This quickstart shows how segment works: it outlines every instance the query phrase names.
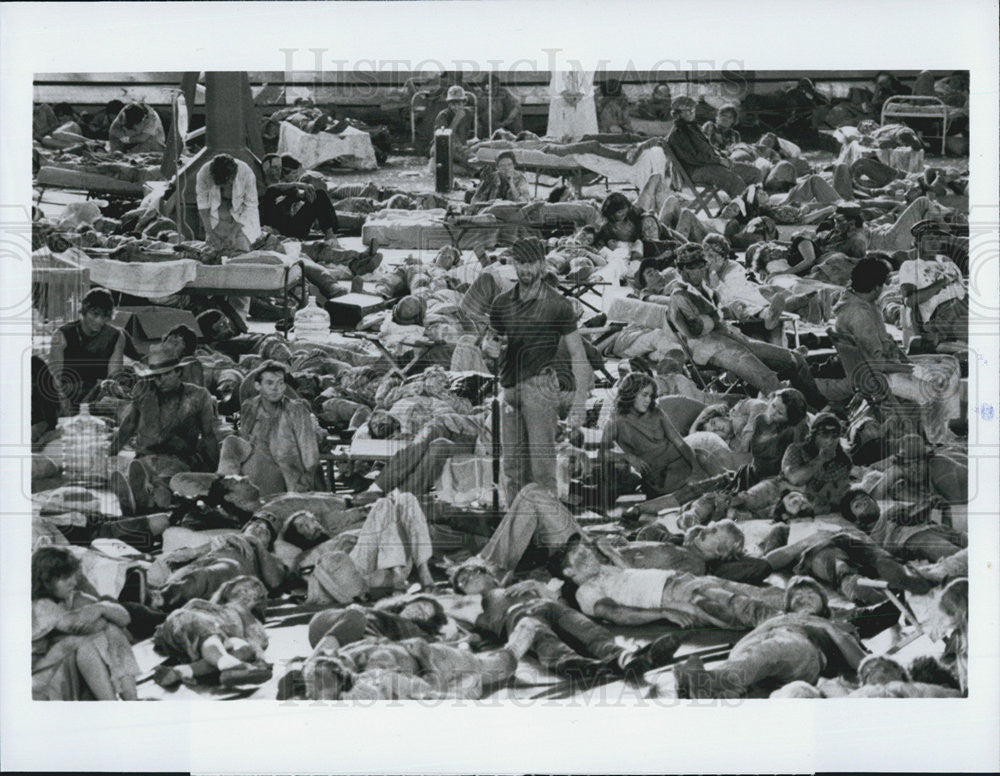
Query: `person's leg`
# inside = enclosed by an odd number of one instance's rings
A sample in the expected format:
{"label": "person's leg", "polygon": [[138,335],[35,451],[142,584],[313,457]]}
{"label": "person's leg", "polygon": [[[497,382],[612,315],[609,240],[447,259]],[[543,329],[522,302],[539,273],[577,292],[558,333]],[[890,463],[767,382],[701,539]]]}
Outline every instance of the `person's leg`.
{"label": "person's leg", "polygon": [[528,443],[528,435],[522,411],[521,390],[520,385],[503,389],[501,401],[501,421],[500,425],[502,453],[502,483],[504,490],[506,505],[511,505],[522,489],[530,480],[530,463]]}
{"label": "person's leg", "polygon": [[431,444],[440,437],[443,430],[440,425],[432,421],[420,431],[410,443],[393,455],[377,478],[376,483],[382,491],[387,493],[396,488],[401,487],[420,466],[426,455]]}
{"label": "person's leg", "polygon": [[117,696],[107,667],[92,639],[82,643],[76,650],[76,664],[82,678],[97,700],[117,700]]}
{"label": "person's leg", "polygon": [[603,661],[615,658],[624,650],[616,642],[613,634],[594,620],[558,601],[541,601],[526,608],[527,613],[544,621],[554,630],[556,634],[573,646],[578,646],[585,655]]}
{"label": "person's leg", "polygon": [[489,540],[478,555],[488,564],[502,571],[511,571],[517,566],[538,530],[540,515],[522,491],[513,499],[505,515]]}
{"label": "person's leg", "polygon": [[805,359],[801,354],[782,347],[756,340],[750,340],[750,350],[761,362],[777,372],[779,377],[786,375],[794,387],[801,391],[809,404],[816,409],[822,408],[827,402],[826,398],[819,390]]}
{"label": "person's leg", "polygon": [[932,216],[942,212],[941,208],[925,196],[920,196],[907,206],[891,225],[884,224],[869,227],[869,250],[884,250],[888,251],[905,250],[910,250],[914,248],[914,241],[911,230],[915,224]]}
{"label": "person's leg", "polygon": [[216,473],[228,476],[237,476],[242,474],[244,465],[253,453],[253,445],[234,434],[223,439],[220,449],[220,458]]}
{"label": "person's leg", "polygon": [[733,162],[731,169],[742,181],[746,185],[760,183],[763,179],[762,170],[753,164],[744,162]]}
{"label": "person's leg", "polygon": [[780,388],[781,383],[775,372],[770,369],[745,346],[739,345],[735,343],[727,345],[715,353],[709,360],[709,364],[730,372],[747,382],[762,393],[770,393]]}
{"label": "person's leg", "polygon": [[763,683],[786,684],[792,681],[805,681],[812,685],[818,680],[824,664],[819,651],[806,636],[792,630],[782,629],[770,632],[752,640],[744,640],[735,646],[726,662],[720,667],[690,678],[688,686],[693,698],[737,697],[756,685]]}
{"label": "person's leg", "polygon": [[911,537],[905,541],[904,546],[907,555],[936,562],[944,558],[952,556],[963,548],[950,540],[933,527],[932,527]]}
{"label": "person's leg", "polygon": [[317,190],[313,206],[315,223],[323,234],[329,237],[334,235],[339,227],[337,216],[330,199],[327,193],[321,190]]}
{"label": "person's leg", "polygon": [[770,169],[767,173],[764,182],[764,187],[766,191],[773,193],[784,192],[790,190],[797,183],[797,172],[794,165],[789,161],[785,160],[781,160]]}
{"label": "person's leg", "polygon": [[899,171],[875,158],[869,157],[861,157],[851,164],[850,171],[853,178],[860,181],[866,179],[866,185],[876,188],[881,188],[896,179],[904,176]]}
{"label": "person's leg", "polygon": [[823,204],[833,204],[843,199],[839,191],[818,175],[810,175],[798,183],[788,194],[781,204],[801,204],[817,202]]}
{"label": "person's leg", "polygon": [[417,500],[411,493],[401,493],[398,498],[396,513],[397,531],[400,537],[407,560],[407,565],[411,564],[417,569],[419,580],[425,586],[433,584],[433,579],[428,568],[427,563],[433,553],[433,548],[426,517]]}
{"label": "person's leg", "polygon": [[747,186],[743,179],[735,172],[721,165],[709,165],[696,168],[689,174],[693,183],[712,184],[723,190],[731,197],[737,197]]}
{"label": "person's leg", "polygon": [[521,401],[521,412],[527,436],[528,471],[530,472],[530,481],[538,484],[551,491],[554,496],[557,492],[555,437],[558,429],[559,409],[559,389],[557,376],[553,373],[529,378],[520,385]]}
{"label": "person's leg", "polygon": [[676,231],[685,237],[688,241],[700,243],[706,236],[712,232],[690,209],[684,208],[680,212],[677,220]]}
{"label": "person's leg", "polygon": [[659,210],[667,193],[665,188],[664,177],[662,174],[654,174],[649,177],[645,184],[636,201],[636,207],[643,212],[657,213]]}
{"label": "person's leg", "polygon": [[403,491],[419,495],[427,494],[441,475],[447,462],[454,457],[462,455],[471,455],[475,453],[475,441],[462,440],[457,442],[447,439],[439,438],[429,444],[425,454],[399,487]]}

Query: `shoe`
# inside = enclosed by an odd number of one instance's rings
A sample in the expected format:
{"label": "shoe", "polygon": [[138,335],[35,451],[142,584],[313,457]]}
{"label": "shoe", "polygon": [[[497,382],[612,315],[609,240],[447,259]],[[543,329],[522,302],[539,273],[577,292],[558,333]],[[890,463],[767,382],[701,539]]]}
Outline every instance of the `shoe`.
{"label": "shoe", "polygon": [[144,467],[134,460],[129,465],[127,472],[127,480],[133,497],[132,502],[134,506],[133,515],[142,514],[149,509],[152,499],[152,493],[153,489]]}
{"label": "shoe", "polygon": [[781,316],[784,311],[788,293],[783,290],[779,290],[772,299],[764,317],[764,324],[767,330],[773,330],[781,323]]}
{"label": "shoe", "polygon": [[267,664],[262,663],[258,664],[245,664],[224,670],[220,674],[220,685],[227,687],[251,684],[262,684],[270,679],[273,673],[272,667]]}
{"label": "shoe", "polygon": [[109,487],[118,499],[121,512],[124,517],[130,517],[136,515],[136,508],[135,499],[127,477],[121,471],[115,470],[109,475]]}
{"label": "shoe", "polygon": [[169,689],[178,686],[183,680],[182,676],[173,667],[160,665],[153,669],[153,679],[156,684],[165,689]]}
{"label": "shoe", "polygon": [[670,633],[658,638],[639,650],[627,661],[623,667],[626,678],[638,682],[646,672],[664,666],[672,660],[676,651],[686,638],[682,633]]}

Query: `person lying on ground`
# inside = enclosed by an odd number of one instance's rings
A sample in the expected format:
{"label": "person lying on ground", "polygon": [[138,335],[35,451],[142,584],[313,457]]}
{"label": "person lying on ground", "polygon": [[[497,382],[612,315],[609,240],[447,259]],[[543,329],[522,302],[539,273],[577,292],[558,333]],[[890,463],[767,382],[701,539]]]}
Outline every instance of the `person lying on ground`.
{"label": "person lying on ground", "polygon": [[31,560],[32,594],[32,699],[37,700],[136,700],[136,680],[139,670],[125,629],[131,620],[128,612],[117,603],[98,600],[78,589],[81,563],[68,549],[50,546],[35,550]]}
{"label": "person lying on ground", "polygon": [[783,593],[780,589],[758,587],[707,576],[696,576],[686,572],[658,569],[635,569],[603,564],[580,534],[568,540],[558,564],[563,577],[576,585],[575,598],[582,613],[621,625],[638,625],[662,621],[668,621],[682,628],[716,627],[721,628],[752,628],[779,612]]}
{"label": "person lying on ground", "polygon": [[881,547],[866,534],[855,528],[835,529],[821,528],[790,545],[771,550],[764,558],[776,570],[791,568],[798,574],[809,575],[837,590],[848,599],[866,605],[881,603],[887,598],[882,586],[870,584],[869,580],[882,581],[892,589],[908,591],[922,596],[934,586],[906,564],[901,562]]}
{"label": "person lying on ground", "polygon": [[393,491],[374,502],[359,531],[339,534],[311,550],[312,560],[299,559],[299,572],[305,574],[308,587],[307,602],[317,604],[347,603],[365,596],[375,589],[405,590],[409,585],[409,579],[414,570],[421,585],[428,587],[434,583],[427,564],[433,551],[426,518],[416,498],[412,494]]}
{"label": "person lying on ground", "polygon": [[536,620],[535,635],[529,650],[537,659],[542,667],[558,675],[573,678],[598,675],[606,672],[619,673],[625,670],[631,652],[617,642],[613,634],[604,627],[559,599],[559,595],[546,585],[536,580],[525,580],[503,588],[497,587],[484,591],[482,597],[483,612],[476,620],[476,629],[492,639],[502,639],[514,633],[519,623],[527,619]]}
{"label": "person lying on ground", "polygon": [[263,623],[268,592],[264,584],[256,577],[243,575],[236,577],[222,585],[208,601],[202,598],[193,599],[171,612],[155,632],[153,642],[157,651],[182,662],[176,665],[156,667],[153,678],[161,687],[170,688],[183,682],[197,683],[202,677],[218,672],[220,684],[225,687],[248,684],[261,684],[271,678],[273,668],[263,660],[269,641]]}
{"label": "person lying on ground", "polygon": [[824,593],[813,581],[795,578],[790,582],[785,594],[783,610],[758,624],[734,646],[723,663],[707,670],[699,658],[693,656],[673,669],[677,697],[694,699],[715,698],[765,697],[771,690],[799,680],[814,686],[821,676],[835,676],[856,671],[867,653],[854,628],[847,623],[831,620]]}
{"label": "person lying on ground", "polygon": [[479,653],[416,637],[394,641],[381,637],[365,636],[365,617],[354,611],[354,616],[339,620],[318,642],[302,667],[303,695],[312,700],[442,699],[447,698],[479,699],[488,690],[513,676],[519,659],[528,649],[534,637],[535,620],[525,620],[509,638],[506,646],[496,651]]}
{"label": "person lying on ground", "polygon": [[727,239],[721,235],[712,234],[705,237],[702,244],[709,274],[707,285],[718,293],[722,311],[738,321],[761,320],[767,330],[773,330],[782,325],[781,315],[785,312],[795,312],[810,305],[811,294],[792,294],[780,288],[765,289],[771,293],[770,298],[764,295],[765,288],[748,280],[746,269],[732,258],[732,249]]}
{"label": "person lying on ground", "polygon": [[184,547],[163,555],[157,562],[172,571],[165,582],[150,599],[165,610],[171,611],[194,599],[209,599],[226,583],[240,576],[249,576],[259,579],[269,592],[279,588],[286,579],[287,568],[272,552],[277,531],[266,513],[260,512],[247,523],[240,532],[215,536],[206,544],[195,547]]}

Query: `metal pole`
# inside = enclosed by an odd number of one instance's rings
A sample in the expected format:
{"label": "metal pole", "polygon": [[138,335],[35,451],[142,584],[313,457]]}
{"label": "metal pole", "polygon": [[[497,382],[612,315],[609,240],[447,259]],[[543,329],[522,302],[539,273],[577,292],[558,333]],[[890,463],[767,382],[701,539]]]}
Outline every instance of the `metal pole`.
{"label": "metal pole", "polygon": [[492,466],[493,488],[492,508],[495,524],[498,525],[501,519],[499,500],[501,451],[500,427],[499,377],[498,370],[499,364],[494,370],[493,391],[491,410],[492,442]]}
{"label": "metal pole", "polygon": [[493,128],[492,90],[493,80],[493,74],[492,71],[488,76],[487,88],[488,106],[488,131],[489,133],[488,138],[492,138]]}

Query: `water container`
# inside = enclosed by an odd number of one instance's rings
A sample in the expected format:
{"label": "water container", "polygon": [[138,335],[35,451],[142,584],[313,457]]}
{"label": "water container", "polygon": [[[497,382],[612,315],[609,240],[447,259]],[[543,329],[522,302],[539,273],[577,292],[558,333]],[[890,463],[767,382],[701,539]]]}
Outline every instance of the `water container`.
{"label": "water container", "polygon": [[106,480],[108,467],[108,427],[102,420],[91,415],[88,404],[81,404],[79,415],[58,421],[62,431],[63,465],[64,474],[70,482],[91,486],[100,485]]}
{"label": "water container", "polygon": [[331,326],[330,316],[326,310],[318,306],[314,296],[310,296],[307,305],[295,313],[293,336],[294,340],[304,342],[325,342],[328,338]]}

